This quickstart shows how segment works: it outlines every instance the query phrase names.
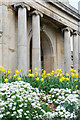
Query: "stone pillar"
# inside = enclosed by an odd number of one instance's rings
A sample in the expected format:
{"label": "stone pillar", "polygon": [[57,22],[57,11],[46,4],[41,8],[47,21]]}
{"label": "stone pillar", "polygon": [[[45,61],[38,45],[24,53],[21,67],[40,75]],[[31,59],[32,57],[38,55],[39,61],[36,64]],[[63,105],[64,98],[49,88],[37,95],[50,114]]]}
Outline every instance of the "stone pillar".
{"label": "stone pillar", "polygon": [[36,67],[40,72],[41,70],[41,53],[40,40],[40,13],[36,11],[32,12],[32,70],[33,72]]}
{"label": "stone pillar", "polygon": [[64,33],[64,71],[65,73],[69,73],[70,75],[71,62],[71,54],[70,41],[70,29],[67,27],[63,29]]}
{"label": "stone pillar", "polygon": [[2,66],[2,6],[0,6],[0,66]]}
{"label": "stone pillar", "polygon": [[25,74],[27,71],[27,9],[24,7],[18,7],[18,62],[17,60],[18,64],[18,70],[22,69]]}
{"label": "stone pillar", "polygon": [[[78,64],[79,72],[80,74],[80,20],[79,22],[79,29],[78,27],[79,34],[78,39],[79,45],[78,43],[79,53],[79,57],[78,61],[79,65]],[[80,0],[78,3],[78,9],[80,15]]]}
{"label": "stone pillar", "polygon": [[77,72],[78,74],[78,32],[74,32],[73,35],[73,64],[74,68]]}
{"label": "stone pillar", "polygon": [[0,66],[2,66],[2,33],[0,31]]}

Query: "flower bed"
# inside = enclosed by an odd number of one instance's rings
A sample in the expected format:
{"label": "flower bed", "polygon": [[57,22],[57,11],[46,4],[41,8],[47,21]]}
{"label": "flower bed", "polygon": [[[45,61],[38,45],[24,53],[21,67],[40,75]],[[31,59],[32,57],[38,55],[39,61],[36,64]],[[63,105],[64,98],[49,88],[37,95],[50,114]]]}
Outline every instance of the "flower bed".
{"label": "flower bed", "polygon": [[7,83],[1,83],[0,86],[1,89],[0,96],[2,96],[0,100],[0,114],[1,112],[0,118],[17,118],[30,119],[45,118],[70,118],[77,118],[77,117],[79,113],[79,106],[80,108],[79,99],[80,92],[79,90],[71,92],[71,90],[69,89],[58,89],[52,88],[47,96],[43,91],[41,92],[39,92],[38,88],[34,88],[28,83],[21,81],[15,81],[17,82]]}
{"label": "flower bed", "polygon": [[52,71],[51,73],[46,73],[45,69],[44,71],[41,71],[41,74],[39,74],[36,68],[33,75],[31,72],[31,70],[29,70],[29,74],[25,75],[24,76],[22,70],[18,71],[17,69],[15,73],[16,74],[12,74],[10,70],[5,71],[3,67],[0,67],[0,81],[1,79],[0,88],[0,119],[4,120],[7,119],[16,119],[27,120],[32,119],[30,120],[43,119],[54,119],[54,120],[59,118],[61,120],[62,118],[65,119],[72,119],[79,120],[80,116],[79,117],[80,113],[80,89],[79,85],[80,85],[79,75],[75,73],[77,72],[75,70],[71,69],[71,73],[70,77],[68,73],[65,74],[61,72],[63,71],[58,69],[57,70],[56,72]]}

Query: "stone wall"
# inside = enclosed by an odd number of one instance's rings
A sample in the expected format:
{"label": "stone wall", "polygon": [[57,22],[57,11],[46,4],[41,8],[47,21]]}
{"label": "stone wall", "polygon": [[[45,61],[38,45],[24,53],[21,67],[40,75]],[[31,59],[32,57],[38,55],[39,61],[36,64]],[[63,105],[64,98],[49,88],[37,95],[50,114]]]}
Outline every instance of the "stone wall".
{"label": "stone wall", "polygon": [[[66,27],[66,25],[73,29],[74,30],[78,30],[78,21],[75,16],[74,20],[73,17],[65,12],[67,12],[68,11],[63,12],[65,11],[61,10],[53,5],[48,3],[44,3],[46,4],[40,2],[40,5],[36,3],[33,2],[33,9],[36,4],[36,9],[40,9],[40,10],[42,13],[43,11],[44,15],[43,18],[40,18],[40,26],[41,36],[40,36],[42,44],[41,46],[45,49],[43,50],[44,58],[43,62],[44,66],[44,69],[49,70],[46,72],[50,72],[52,69],[56,70],[57,68],[61,68],[64,72],[64,36],[62,30],[62,28]],[[6,69],[10,68],[13,72],[16,68],[17,70],[18,65],[17,58],[18,58],[17,54],[18,52],[17,48],[18,42],[17,44],[18,38],[18,13],[17,9],[15,9],[9,5],[7,4],[12,4],[10,3],[14,1],[17,2],[17,1],[14,0],[12,1],[7,0],[7,1],[4,0],[2,6],[0,3],[0,56],[1,54],[0,61],[0,65],[3,65]],[[30,67],[30,41],[32,37],[32,16],[30,15],[30,11],[28,11],[28,18],[27,20],[28,26],[27,25],[28,30],[27,35],[27,50],[26,55],[27,53],[27,58],[28,70]],[[28,3],[31,5],[32,7],[32,3]],[[45,18],[45,14],[46,13],[46,16]],[[43,5],[44,7],[41,6]],[[46,12],[44,13],[44,11]],[[67,25],[66,23],[67,21]],[[25,3],[25,0],[24,1]]]}

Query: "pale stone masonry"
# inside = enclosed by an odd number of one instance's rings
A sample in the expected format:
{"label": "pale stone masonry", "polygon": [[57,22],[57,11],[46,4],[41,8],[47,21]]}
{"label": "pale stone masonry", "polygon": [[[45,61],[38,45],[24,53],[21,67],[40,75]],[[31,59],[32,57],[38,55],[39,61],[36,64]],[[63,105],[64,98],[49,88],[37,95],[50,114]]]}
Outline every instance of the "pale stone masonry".
{"label": "pale stone masonry", "polygon": [[69,71],[71,67],[71,46],[70,41],[72,36],[73,40],[73,66],[77,71],[78,72],[80,68],[80,40],[80,8],[79,6],[79,11],[71,6],[70,7],[69,2],[70,1],[66,0],[63,3],[63,0],[56,0],[56,3],[52,0],[48,0],[47,2],[40,0],[0,0],[0,65],[3,65],[6,69],[10,68],[13,72],[17,69],[22,69],[24,73],[28,72],[29,69],[32,69],[33,72],[35,67],[36,68],[40,71],[43,67],[47,72],[50,72],[59,68],[63,69],[63,72],[71,73]]}
{"label": "pale stone masonry", "polygon": [[32,68],[33,72],[36,67],[40,72],[41,70],[41,51],[40,38],[40,17],[39,13],[36,13],[35,10],[32,14]]}
{"label": "pale stone masonry", "polygon": [[71,66],[71,55],[70,42],[70,31],[71,33],[70,28],[67,27],[63,29],[64,35],[64,71],[70,74],[70,71],[69,73]]}
{"label": "pale stone masonry", "polygon": [[24,7],[20,6],[22,7],[18,7],[18,47],[17,45],[18,49],[17,47],[18,51],[18,55],[17,53],[18,57],[17,59],[18,59],[17,63],[19,71],[21,69],[25,70],[26,73],[27,70],[27,66],[28,68],[27,63],[27,9],[28,8]]}

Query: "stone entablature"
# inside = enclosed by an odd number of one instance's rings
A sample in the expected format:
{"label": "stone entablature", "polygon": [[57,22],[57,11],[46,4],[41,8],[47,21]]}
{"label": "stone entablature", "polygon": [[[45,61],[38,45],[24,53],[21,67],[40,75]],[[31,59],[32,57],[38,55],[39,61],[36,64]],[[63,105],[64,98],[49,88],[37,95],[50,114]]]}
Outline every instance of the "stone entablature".
{"label": "stone entablature", "polygon": [[58,0],[56,0],[56,2],[53,1],[55,0],[49,0],[51,4],[52,3],[54,5],[55,5],[64,11],[72,16],[78,18],[76,19],[80,20],[80,16],[77,9],[76,9],[69,4],[66,4],[64,0],[64,2],[62,2]]}
{"label": "stone entablature", "polygon": [[[71,67],[71,55],[70,42],[71,36],[73,37],[74,45],[73,57],[74,61],[74,67],[77,71],[78,73],[78,35],[80,35],[75,33],[79,33],[79,23],[80,17],[78,13],[70,8],[68,8],[68,5],[64,5],[64,4],[60,2],[58,3],[52,3],[52,0],[51,0],[47,2],[42,2],[41,0],[37,1],[31,0],[30,1],[26,0],[16,1],[10,2],[3,2],[1,8],[3,12],[1,13],[0,14],[2,22],[0,24],[0,30],[2,25],[2,34],[1,32],[2,37],[0,37],[0,41],[2,41],[0,48],[1,57],[0,62],[4,67],[13,69],[12,65],[18,69],[22,69],[26,73],[30,67],[30,63],[32,71],[36,66],[40,72],[41,68],[41,63],[43,67],[44,65],[44,69],[49,70],[46,72],[50,72],[52,69],[56,70],[56,68],[62,68],[64,71],[69,73],[69,71]],[[15,60],[12,59],[15,57]],[[12,60],[12,63],[9,62]]]}
{"label": "stone entablature", "polygon": [[[80,18],[78,12],[79,11],[76,11],[64,4],[60,2],[53,2],[52,0],[48,0],[48,2],[42,2],[42,0],[36,1],[38,0],[29,0],[31,1],[25,0],[20,0],[16,1],[14,0],[13,2],[9,1],[11,2],[8,1],[8,4],[12,5],[19,4],[17,3],[21,4],[25,4],[25,7],[27,5],[34,9],[35,9],[39,11],[45,15],[47,15],[47,17],[49,17],[63,25],[67,26],[68,23],[70,27],[75,30],[78,30],[78,20],[80,20]],[[50,4],[51,2],[52,4],[53,5]]]}

